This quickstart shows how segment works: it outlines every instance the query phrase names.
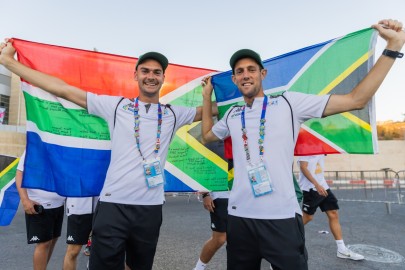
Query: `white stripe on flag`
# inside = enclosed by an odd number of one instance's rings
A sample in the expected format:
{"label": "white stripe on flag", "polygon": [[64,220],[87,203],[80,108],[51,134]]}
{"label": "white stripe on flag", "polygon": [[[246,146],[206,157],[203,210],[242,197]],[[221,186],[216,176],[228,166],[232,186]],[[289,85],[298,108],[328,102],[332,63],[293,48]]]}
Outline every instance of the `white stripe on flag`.
{"label": "white stripe on flag", "polygon": [[347,154],[347,152],[343,149],[325,137],[321,135],[304,124],[300,126],[303,129],[314,136],[315,137],[329,145],[342,154]]}
{"label": "white stripe on flag", "polygon": [[332,46],[339,40],[342,38],[338,38],[330,42],[324,46],[316,53],[311,58],[297,73],[289,82],[287,85],[286,89],[289,90],[290,88],[302,75],[318,58]]}
{"label": "white stripe on flag", "polygon": [[172,164],[170,162],[166,161],[165,165],[165,169],[173,175],[179,179],[181,179],[181,181],[192,189],[194,190],[201,191],[207,191],[207,189],[196,181],[180,170]]}
{"label": "white stripe on flag", "polygon": [[0,190],[0,205],[2,204],[5,192],[10,186],[14,184],[15,180],[15,178],[12,179],[12,180],[3,187],[4,188]]}
{"label": "white stripe on flag", "polygon": [[42,141],[51,144],[55,144],[60,146],[78,148],[88,149],[101,150],[111,150],[111,140],[98,140],[82,138],[74,137],[67,136],[57,135],[39,130],[35,123],[31,121],[27,121],[27,131],[35,132],[39,135]]}
{"label": "white stripe on flag", "polygon": [[25,82],[21,82],[21,89],[31,95],[31,96],[39,98],[39,99],[51,102],[57,102],[67,109],[79,109],[83,110],[85,109],[77,105],[76,104],[61,98],[59,98],[39,88]]}

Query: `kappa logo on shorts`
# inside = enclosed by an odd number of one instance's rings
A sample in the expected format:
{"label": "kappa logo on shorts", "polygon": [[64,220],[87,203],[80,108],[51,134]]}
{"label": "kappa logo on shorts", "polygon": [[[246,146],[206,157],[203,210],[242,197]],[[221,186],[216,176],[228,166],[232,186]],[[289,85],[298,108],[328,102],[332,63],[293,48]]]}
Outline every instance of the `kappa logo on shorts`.
{"label": "kappa logo on shorts", "polygon": [[211,223],[211,228],[215,229],[216,227],[214,223]]}
{"label": "kappa logo on shorts", "polygon": [[41,240],[36,236],[33,236],[30,240],[30,242],[37,241]]}
{"label": "kappa logo on shorts", "polygon": [[70,235],[67,237],[67,241],[72,242],[74,242],[74,240],[73,236]]}

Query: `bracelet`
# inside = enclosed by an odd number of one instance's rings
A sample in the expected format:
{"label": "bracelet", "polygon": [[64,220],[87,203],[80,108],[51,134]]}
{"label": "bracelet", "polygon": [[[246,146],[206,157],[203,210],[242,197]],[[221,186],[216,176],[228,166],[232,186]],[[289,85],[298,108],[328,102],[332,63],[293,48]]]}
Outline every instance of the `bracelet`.
{"label": "bracelet", "polygon": [[402,58],[404,54],[398,51],[394,51],[386,49],[385,49],[382,54],[384,55],[395,59],[396,58]]}
{"label": "bracelet", "polygon": [[211,195],[209,194],[211,193],[204,193],[203,195],[202,193],[202,198],[204,198]]}

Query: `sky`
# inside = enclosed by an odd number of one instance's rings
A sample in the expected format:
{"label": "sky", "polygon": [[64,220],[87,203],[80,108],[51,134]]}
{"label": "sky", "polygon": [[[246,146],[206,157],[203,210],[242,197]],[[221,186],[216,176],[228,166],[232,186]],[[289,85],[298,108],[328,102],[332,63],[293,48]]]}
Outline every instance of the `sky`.
{"label": "sky", "polygon": [[[265,0],[170,0],[141,1],[133,0],[98,1],[92,0],[15,0],[2,1],[0,19],[0,39],[11,37],[43,43],[88,50],[96,49],[101,52],[136,57],[147,51],[157,51],[166,55],[171,63],[224,71],[229,70],[229,58],[237,50],[243,48],[253,49],[266,59],[308,46],[326,41],[370,26],[385,18],[397,19],[405,23],[405,0],[382,1],[378,0],[285,0],[281,1]],[[395,120],[402,121],[405,117],[405,58],[398,59],[377,93],[375,100],[377,121]],[[378,38],[375,56],[380,55],[385,46],[385,40]]]}

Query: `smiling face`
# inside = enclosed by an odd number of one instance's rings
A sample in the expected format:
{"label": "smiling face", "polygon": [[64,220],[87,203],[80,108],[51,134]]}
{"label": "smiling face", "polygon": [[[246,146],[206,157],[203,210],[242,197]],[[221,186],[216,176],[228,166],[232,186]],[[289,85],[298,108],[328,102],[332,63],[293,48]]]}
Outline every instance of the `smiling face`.
{"label": "smiling face", "polygon": [[253,59],[249,58],[242,58],[236,62],[234,70],[234,75],[232,75],[232,79],[235,84],[238,88],[247,103],[251,103],[255,97],[260,97],[264,96],[262,81],[265,77],[267,73],[267,69],[261,69],[259,65]]}
{"label": "smiling face", "polygon": [[164,82],[165,76],[162,67],[158,61],[151,59],[147,59],[142,63],[138,66],[134,73],[135,79],[138,83],[139,89],[139,100],[146,102],[157,103],[159,99],[159,92]]}

